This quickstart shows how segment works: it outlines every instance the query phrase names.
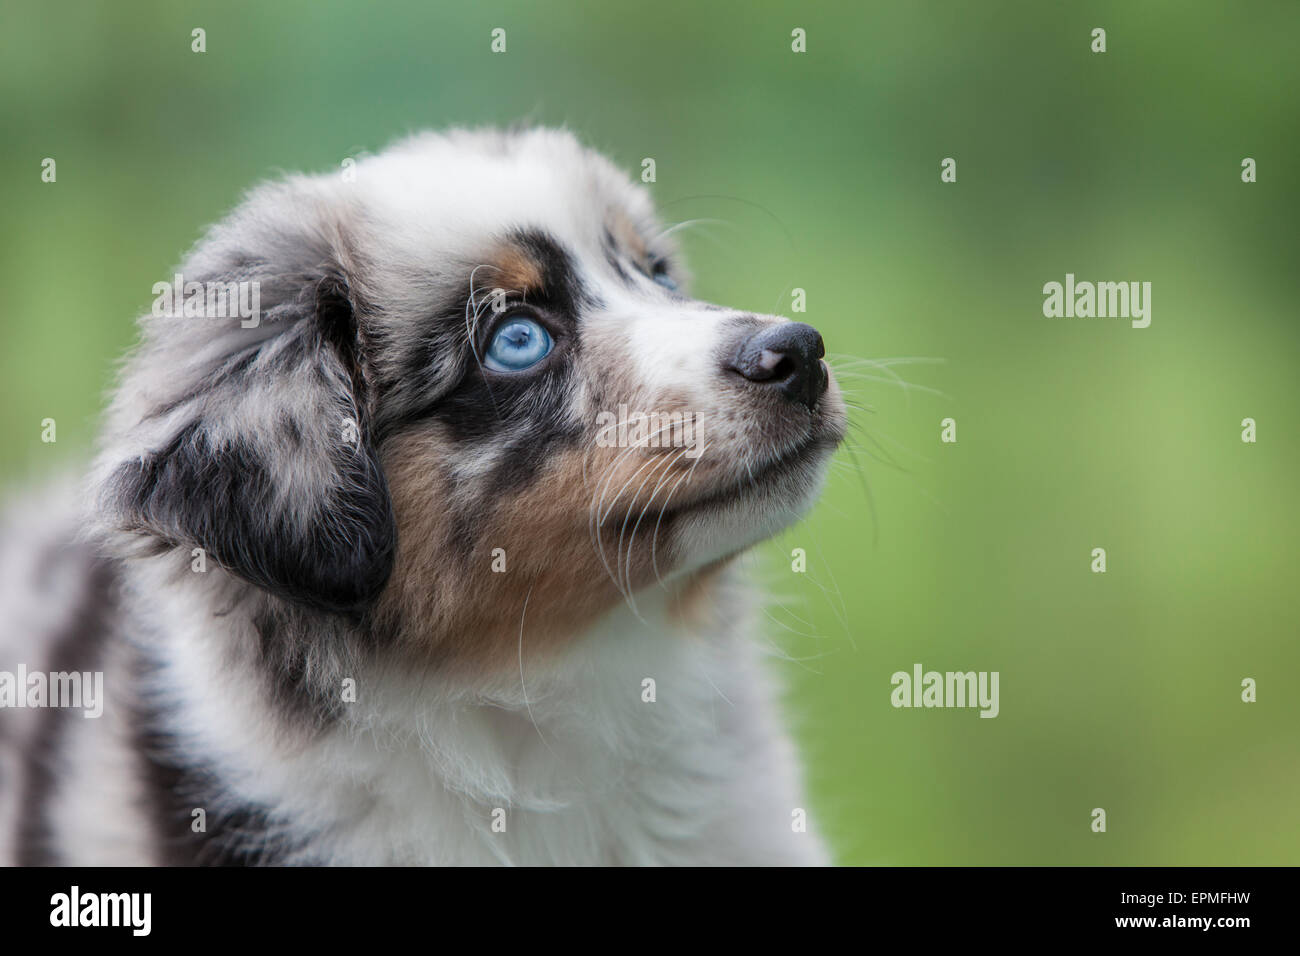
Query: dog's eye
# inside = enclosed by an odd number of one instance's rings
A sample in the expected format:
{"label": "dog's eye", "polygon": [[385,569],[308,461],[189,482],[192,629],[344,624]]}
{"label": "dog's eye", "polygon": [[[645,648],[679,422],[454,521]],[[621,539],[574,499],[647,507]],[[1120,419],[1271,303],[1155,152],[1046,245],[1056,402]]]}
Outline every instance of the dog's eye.
{"label": "dog's eye", "polygon": [[658,260],[653,263],[651,267],[651,278],[659,284],[672,291],[676,291],[678,287],[676,281],[668,274],[666,261]]}
{"label": "dog's eye", "polygon": [[484,359],[485,366],[493,371],[504,372],[520,371],[539,363],[554,348],[550,334],[537,322],[527,317],[514,317],[507,320],[494,334]]}

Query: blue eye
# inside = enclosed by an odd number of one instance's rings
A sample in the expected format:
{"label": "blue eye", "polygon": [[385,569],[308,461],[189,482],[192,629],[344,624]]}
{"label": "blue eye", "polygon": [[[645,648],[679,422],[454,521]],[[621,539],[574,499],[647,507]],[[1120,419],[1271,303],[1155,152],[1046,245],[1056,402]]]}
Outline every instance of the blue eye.
{"label": "blue eye", "polygon": [[655,282],[672,291],[676,291],[678,286],[675,280],[667,273],[666,268],[662,263],[657,263],[652,274],[652,278]]}
{"label": "blue eye", "polygon": [[538,363],[553,349],[552,338],[539,323],[529,318],[516,317],[507,320],[494,334],[484,358],[484,365],[491,370],[502,372],[521,371]]}

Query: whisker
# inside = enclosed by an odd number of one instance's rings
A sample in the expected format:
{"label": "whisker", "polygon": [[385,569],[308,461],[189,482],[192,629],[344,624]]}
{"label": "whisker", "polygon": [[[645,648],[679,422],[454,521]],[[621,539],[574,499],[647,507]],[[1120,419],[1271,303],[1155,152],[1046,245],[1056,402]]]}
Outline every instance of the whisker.
{"label": "whisker", "polygon": [[698,218],[678,222],[660,232],[650,239],[648,245],[652,246],[663,239],[683,228],[691,228],[702,224],[736,226],[728,220],[712,218]]}
{"label": "whisker", "polygon": [[[632,596],[633,586],[631,576],[632,550],[635,536],[635,526],[631,537],[628,540],[626,564],[623,563],[623,542],[632,513],[631,507],[625,517],[616,547],[616,571],[621,571],[627,583],[626,593],[633,613],[638,613]],[[636,495],[639,495],[646,484],[658,469],[668,466],[683,454],[686,448],[673,457],[663,456],[638,487]],[[653,502],[653,493],[649,501]],[[659,486],[656,484],[656,493]]]}
{"label": "whisker", "polygon": [[[666,477],[673,467],[690,449],[686,446],[670,459],[666,459],[668,463],[660,477],[649,499],[643,508],[628,540],[626,575],[629,591],[632,587],[631,576],[631,566],[633,542],[643,519],[666,481]],[[620,549],[622,541],[622,533],[620,533]],[[625,519],[624,530],[626,530],[627,519]],[[628,519],[632,516],[629,510]]]}
{"label": "whisker", "polygon": [[[634,607],[630,593],[624,591],[622,587],[620,577],[608,564],[601,532],[605,520],[616,505],[618,499],[637,474],[655,459],[651,458],[641,465],[625,483],[611,502],[609,509],[603,511],[605,495],[617,473],[619,466],[625,458],[643,446],[638,442],[621,451],[606,469],[606,477],[597,485],[597,492],[593,493],[593,511],[589,517],[589,529],[591,533],[594,547],[607,573],[619,592],[630,605]],[[655,437],[671,425],[670,423],[657,430],[646,439]]]}
{"label": "whisker", "polygon": [[656,553],[658,536],[661,524],[673,496],[682,483],[692,475],[711,443],[707,443],[701,450],[700,454],[690,468],[678,479],[661,507],[652,538],[651,550],[652,568],[656,578],[661,588],[667,587],[658,570]]}

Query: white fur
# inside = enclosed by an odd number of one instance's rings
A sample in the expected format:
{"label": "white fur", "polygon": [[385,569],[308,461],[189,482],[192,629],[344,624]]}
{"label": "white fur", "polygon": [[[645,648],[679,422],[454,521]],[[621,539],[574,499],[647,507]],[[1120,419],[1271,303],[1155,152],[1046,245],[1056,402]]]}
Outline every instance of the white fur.
{"label": "white fur", "polygon": [[[667,590],[640,595],[637,617],[624,605],[544,665],[521,644],[521,674],[493,685],[472,686],[392,671],[356,674],[358,697],[340,724],[309,744],[292,734],[280,735],[258,688],[224,668],[220,647],[202,636],[207,623],[182,607],[159,607],[175,628],[162,684],[177,701],[189,749],[210,755],[239,798],[278,808],[294,820],[293,831],[328,834],[302,848],[300,860],[338,864],[649,864],[676,865],[825,863],[827,854],[816,832],[794,832],[793,812],[805,808],[794,751],[775,720],[776,702],[756,644],[744,634],[732,609],[713,618],[733,623],[703,630],[681,630],[666,615]],[[642,701],[642,681],[655,680],[657,701]],[[505,832],[493,832],[493,810],[505,811]]]}

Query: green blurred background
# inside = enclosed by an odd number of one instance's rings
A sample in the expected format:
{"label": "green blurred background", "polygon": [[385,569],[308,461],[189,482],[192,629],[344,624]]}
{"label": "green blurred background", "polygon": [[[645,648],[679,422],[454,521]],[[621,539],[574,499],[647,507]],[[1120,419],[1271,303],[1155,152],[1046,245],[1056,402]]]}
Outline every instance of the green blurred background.
{"label": "green blurred background", "polygon": [[[0,479],[20,485],[84,458],[116,359],[180,254],[254,182],[283,170],[323,170],[417,128],[532,120],[565,124],[632,171],[654,156],[664,217],[725,219],[683,233],[701,298],[789,315],[791,287],[807,289],[808,315],[836,355],[945,359],[890,369],[921,389],[903,388],[880,368],[846,381],[856,403],[858,473],[846,451],[818,511],[753,558],[776,603],[768,622],[809,775],[810,802],[842,863],[1277,864],[1300,862],[1300,723],[1296,501],[1300,272],[1297,268],[1300,7],[1293,2],[887,3],[474,3],[66,3],[19,0],[0,13],[1,282]],[[889,675],[919,662],[931,670],[999,670],[1002,714],[891,708]],[[1044,319],[1041,287],[1070,271],[1081,279],[1151,281],[1153,324],[1141,331],[1118,319]],[[939,443],[941,418],[957,419],[958,444]],[[507,29],[508,53],[489,54],[491,28]],[[793,547],[808,549],[808,574],[789,572]],[[39,442],[44,417],[58,419],[58,445]],[[1090,573],[1091,548],[1107,548],[1108,573]],[[1090,53],[1091,28],[1106,28],[1108,53]],[[1240,441],[1242,418],[1257,419],[1258,444]],[[42,158],[57,159],[58,183],[40,182]],[[957,159],[958,182],[940,183],[942,158]],[[1091,808],[1107,809],[1108,833],[1091,832]],[[1240,701],[1242,678],[1258,680],[1258,703]],[[790,52],[792,28],[807,30],[808,53]],[[1258,160],[1258,183],[1240,182],[1245,156]],[[192,28],[207,30],[207,53],[190,52]]]}

